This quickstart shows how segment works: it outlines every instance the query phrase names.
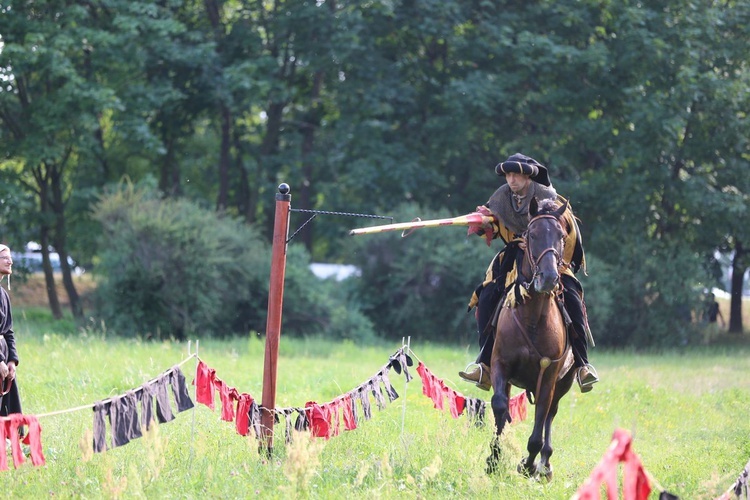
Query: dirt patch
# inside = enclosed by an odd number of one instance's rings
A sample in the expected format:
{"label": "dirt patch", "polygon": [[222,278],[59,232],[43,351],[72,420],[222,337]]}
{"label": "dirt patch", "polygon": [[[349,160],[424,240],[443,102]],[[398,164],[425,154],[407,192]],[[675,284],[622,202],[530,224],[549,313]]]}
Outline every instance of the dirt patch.
{"label": "dirt patch", "polygon": [[[45,307],[49,305],[47,290],[43,273],[34,273],[27,276],[25,281],[15,278],[11,278],[11,288],[9,292],[11,299],[14,308],[19,307]],[[73,276],[74,285],[79,295],[85,302],[87,297],[90,297],[96,285],[91,275],[84,274],[80,276]],[[69,298],[62,282],[62,275],[58,273],[54,273],[55,285],[58,299],[63,307],[69,305]]]}

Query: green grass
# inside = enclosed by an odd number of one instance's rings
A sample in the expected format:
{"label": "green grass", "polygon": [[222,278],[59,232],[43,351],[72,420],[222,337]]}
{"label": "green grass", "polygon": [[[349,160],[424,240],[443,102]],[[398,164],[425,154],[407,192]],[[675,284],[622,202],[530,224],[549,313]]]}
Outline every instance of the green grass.
{"label": "green grass", "polygon": [[[507,499],[571,498],[604,455],[616,427],[626,428],[634,434],[633,448],[657,483],[682,498],[715,498],[732,485],[750,457],[750,346],[736,344],[724,347],[644,355],[595,349],[590,353],[602,380],[593,392],[582,396],[576,389],[564,398],[554,426],[554,481],[543,485],[520,477],[514,470],[524,451],[531,426],[530,420],[508,426],[503,441],[505,452],[501,473],[488,477],[483,470],[493,427],[476,428],[464,417],[452,419],[447,411],[437,411],[421,392],[420,380],[413,367],[414,381],[406,386],[403,376],[389,375],[401,397],[381,412],[373,404],[373,418],[355,430],[327,440],[298,439],[287,449],[279,436],[271,460],[258,455],[256,440],[239,436],[231,423],[221,421],[218,399],[216,412],[201,405],[158,427],[156,433],[101,454],[89,453],[93,417],[90,409],[41,418],[42,438],[47,465],[35,468],[29,463],[4,473],[6,494],[21,498],[61,497],[90,498],[136,497],[157,498],[473,498],[491,496]],[[98,331],[53,333],[54,327],[16,313],[17,341],[21,358],[18,374],[26,413],[36,415],[90,404],[139,386],[187,357],[187,343],[124,340]],[[277,406],[301,406],[308,401],[327,402],[373,376],[398,345],[358,346],[348,343],[281,338]],[[261,399],[264,344],[258,337],[224,340],[200,340],[199,356],[228,384]],[[458,380],[456,373],[474,357],[474,347],[447,347],[423,343],[412,336],[412,350],[434,373],[463,394],[488,399],[488,394]],[[189,382],[194,376],[195,360],[182,367]]]}

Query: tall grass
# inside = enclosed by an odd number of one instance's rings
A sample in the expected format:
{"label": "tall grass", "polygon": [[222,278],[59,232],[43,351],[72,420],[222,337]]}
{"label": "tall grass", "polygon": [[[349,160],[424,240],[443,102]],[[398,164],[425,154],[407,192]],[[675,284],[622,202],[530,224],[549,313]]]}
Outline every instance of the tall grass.
{"label": "tall grass", "polygon": [[[26,464],[4,473],[6,494],[19,497],[146,498],[429,498],[472,498],[492,495],[504,499],[569,498],[587,478],[608,447],[615,427],[624,427],[634,434],[633,448],[660,486],[683,498],[715,498],[732,485],[750,457],[750,346],[736,343],[730,347],[642,354],[593,350],[591,354],[603,381],[586,396],[575,390],[564,398],[554,426],[554,480],[544,485],[520,477],[514,469],[524,452],[531,429],[531,419],[509,426],[503,438],[505,454],[500,474],[486,476],[484,466],[492,431],[492,416],[484,428],[474,426],[464,417],[453,420],[448,412],[434,409],[431,401],[422,395],[419,377],[407,385],[403,377],[391,372],[391,380],[401,397],[380,412],[373,404],[373,418],[356,429],[326,441],[299,435],[289,447],[284,446],[282,425],[270,460],[258,453],[256,440],[238,435],[232,423],[221,421],[218,400],[216,412],[200,405],[125,446],[99,454],[90,452],[93,412],[88,409],[41,418],[42,438],[47,464],[41,468]],[[187,357],[187,343],[134,341],[115,337],[97,327],[85,331],[57,333],[50,326],[17,313],[16,328],[21,361],[19,375],[25,413],[37,415],[90,404],[137,387]],[[399,345],[362,346],[313,339],[299,340],[281,338],[277,406],[301,406],[308,401],[327,402],[373,376]],[[264,343],[258,336],[220,341],[205,339],[199,342],[199,355],[227,384],[261,399]],[[449,347],[423,343],[413,335],[411,348],[433,373],[464,394],[489,399],[489,394],[458,380],[456,373],[474,356],[474,346]],[[182,365],[189,382],[194,377],[195,361]]]}

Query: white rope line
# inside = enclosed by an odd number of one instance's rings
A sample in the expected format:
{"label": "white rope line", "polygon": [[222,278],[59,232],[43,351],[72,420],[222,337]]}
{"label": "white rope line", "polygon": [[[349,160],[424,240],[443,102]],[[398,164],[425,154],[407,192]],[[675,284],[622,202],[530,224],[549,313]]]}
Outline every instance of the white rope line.
{"label": "white rope line", "polygon": [[[35,415],[38,419],[68,413],[94,408],[95,405],[99,403],[105,403],[110,402],[115,398],[109,398],[107,399],[90,404],[77,407],[40,414]],[[190,354],[187,358],[167,370],[161,374],[168,373],[176,367],[182,366],[194,357],[197,357],[197,354]],[[137,392],[142,389],[143,385],[147,385],[155,382],[159,378],[154,378],[144,384],[140,387],[132,391]],[[1,420],[6,420],[10,417],[0,417]]]}

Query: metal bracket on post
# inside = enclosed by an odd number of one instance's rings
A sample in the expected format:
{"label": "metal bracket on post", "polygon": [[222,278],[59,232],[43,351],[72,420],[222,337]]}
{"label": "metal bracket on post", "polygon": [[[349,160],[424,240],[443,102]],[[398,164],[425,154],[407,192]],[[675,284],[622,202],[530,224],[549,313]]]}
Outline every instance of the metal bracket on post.
{"label": "metal bracket on post", "polygon": [[261,446],[270,458],[272,453],[275,416],[277,366],[281,325],[287,247],[291,196],[289,184],[283,183],[278,186],[278,192],[275,196],[276,200],[269,293],[263,384],[261,416]]}

